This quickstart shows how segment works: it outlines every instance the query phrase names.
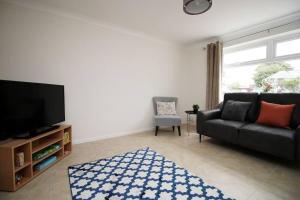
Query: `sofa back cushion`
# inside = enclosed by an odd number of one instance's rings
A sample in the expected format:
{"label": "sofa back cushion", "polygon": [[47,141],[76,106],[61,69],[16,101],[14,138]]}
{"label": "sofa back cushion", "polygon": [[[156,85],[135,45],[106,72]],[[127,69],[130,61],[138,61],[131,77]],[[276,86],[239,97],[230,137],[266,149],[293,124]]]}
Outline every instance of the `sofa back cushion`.
{"label": "sofa back cushion", "polygon": [[251,102],[251,105],[249,110],[248,111],[245,122],[246,121],[251,122],[255,122],[258,116],[258,111],[259,107],[258,102],[258,93],[225,93],[224,98],[224,102],[221,110],[223,113],[224,106],[228,100],[238,101],[245,102]]}
{"label": "sofa back cushion", "polygon": [[252,103],[250,102],[243,102],[239,101],[227,100],[221,115],[221,118],[225,120],[242,121],[242,122],[245,121],[247,114],[250,108]]}
{"label": "sofa back cushion", "polygon": [[260,109],[260,113],[256,123],[266,125],[274,126],[284,128],[289,128],[292,114],[295,106],[295,104],[284,105],[271,103],[263,101],[261,101]]}
{"label": "sofa back cushion", "polygon": [[265,101],[270,103],[283,104],[295,104],[290,123],[290,127],[294,129],[298,127],[300,124],[300,93],[261,93],[260,95],[260,99],[261,101]]}

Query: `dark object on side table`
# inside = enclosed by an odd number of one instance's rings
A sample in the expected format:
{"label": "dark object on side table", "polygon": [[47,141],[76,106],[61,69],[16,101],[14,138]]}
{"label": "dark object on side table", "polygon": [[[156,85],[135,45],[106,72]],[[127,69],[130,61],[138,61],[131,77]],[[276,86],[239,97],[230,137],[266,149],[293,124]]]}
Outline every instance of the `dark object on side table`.
{"label": "dark object on side table", "polygon": [[193,111],[196,112],[199,110],[199,105],[197,104],[195,104],[191,107],[193,107]]}
{"label": "dark object on side table", "polygon": [[[199,111],[197,115],[197,131],[200,137],[200,143],[201,141],[201,135],[205,135],[211,137],[222,140],[265,153],[290,160],[296,160],[300,161],[300,93],[260,93],[262,94],[254,93],[226,93],[224,96],[224,102],[223,106],[215,110]],[[291,117],[290,128],[280,128],[262,125],[254,123],[258,118],[261,100],[262,101],[279,104],[296,104],[295,108]],[[251,104],[244,121],[235,121],[222,119],[222,115],[227,101],[231,100],[243,102],[250,102]]]}

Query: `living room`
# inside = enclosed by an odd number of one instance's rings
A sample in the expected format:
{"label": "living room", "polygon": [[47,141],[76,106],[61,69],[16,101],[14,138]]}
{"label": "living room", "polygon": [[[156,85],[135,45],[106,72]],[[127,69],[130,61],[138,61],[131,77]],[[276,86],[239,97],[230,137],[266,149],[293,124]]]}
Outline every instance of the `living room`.
{"label": "living room", "polygon": [[0,199],[273,199],[299,199],[300,193],[300,113],[300,5],[298,0],[251,0],[242,1],[234,0],[153,0],[149,1],[131,0],[0,0],[0,163]]}

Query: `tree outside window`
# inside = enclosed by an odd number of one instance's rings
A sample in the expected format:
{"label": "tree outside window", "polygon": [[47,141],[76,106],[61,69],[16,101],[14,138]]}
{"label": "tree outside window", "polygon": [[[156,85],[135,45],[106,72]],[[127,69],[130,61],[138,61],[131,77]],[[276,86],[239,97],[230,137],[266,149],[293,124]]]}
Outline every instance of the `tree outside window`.
{"label": "tree outside window", "polygon": [[222,74],[222,93],[231,92],[271,92],[275,93],[294,92],[300,92],[300,34],[296,35],[291,35],[280,38],[269,39],[256,43],[241,45],[241,44],[235,47],[224,48],[224,58]]}

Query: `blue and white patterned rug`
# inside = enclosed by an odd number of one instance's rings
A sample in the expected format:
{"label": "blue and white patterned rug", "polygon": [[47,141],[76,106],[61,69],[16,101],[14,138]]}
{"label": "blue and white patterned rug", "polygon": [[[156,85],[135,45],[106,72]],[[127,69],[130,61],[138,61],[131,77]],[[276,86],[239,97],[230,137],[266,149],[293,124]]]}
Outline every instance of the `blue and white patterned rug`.
{"label": "blue and white patterned rug", "polygon": [[102,200],[110,199],[115,200],[122,199],[163,199],[161,200],[175,199],[224,200],[222,199],[230,200],[231,198],[226,197],[220,190],[212,186],[205,184],[202,179],[191,174],[183,168],[179,167],[173,162],[160,155],[154,151],[148,148],[144,148],[139,150],[87,163],[71,166],[68,169],[70,185],[73,200],[85,199],[92,200]]}

